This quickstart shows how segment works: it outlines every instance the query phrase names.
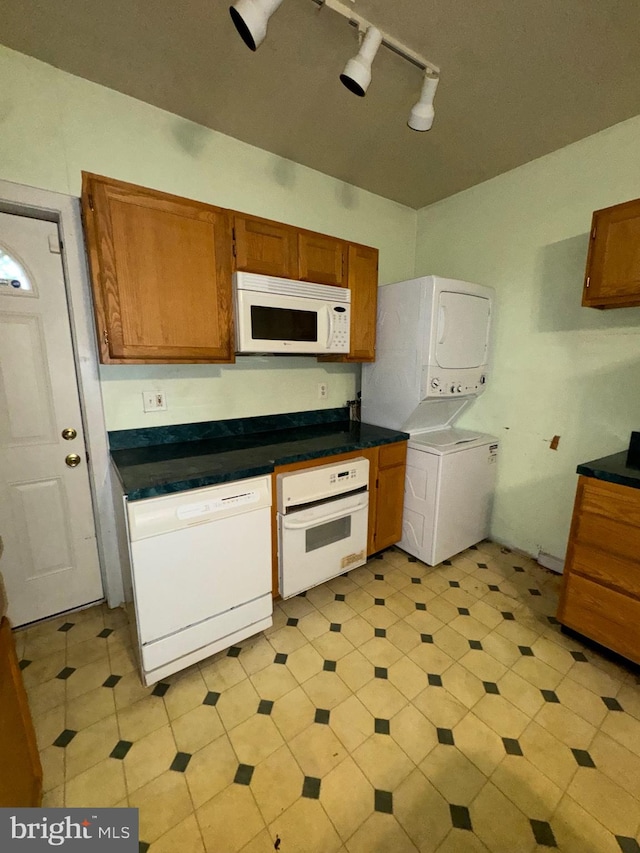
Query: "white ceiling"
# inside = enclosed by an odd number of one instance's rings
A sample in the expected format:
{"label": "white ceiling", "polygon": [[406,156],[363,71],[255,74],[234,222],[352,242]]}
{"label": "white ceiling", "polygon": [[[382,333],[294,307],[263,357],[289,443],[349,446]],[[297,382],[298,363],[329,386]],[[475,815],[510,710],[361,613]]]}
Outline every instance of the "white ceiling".
{"label": "white ceiling", "polygon": [[14,49],[340,179],[417,209],[640,113],[640,0],[371,0],[355,0],[354,10],[441,68],[434,126],[430,133],[416,133],[405,126],[409,112],[420,91],[422,72],[383,48],[374,62],[372,83],[365,99],[350,94],[339,81],[339,73],[357,47],[356,33],[342,17],[307,0],[285,0],[271,20],[266,41],[255,54],[245,47],[230,21],[227,1],[207,0],[0,0],[0,42]]}

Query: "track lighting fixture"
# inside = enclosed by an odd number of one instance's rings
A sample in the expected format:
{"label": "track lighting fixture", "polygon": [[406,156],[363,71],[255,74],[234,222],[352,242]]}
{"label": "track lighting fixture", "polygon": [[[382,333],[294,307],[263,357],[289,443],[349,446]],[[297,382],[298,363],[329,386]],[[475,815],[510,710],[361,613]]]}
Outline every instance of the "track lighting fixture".
{"label": "track lighting fixture", "polygon": [[[412,108],[408,122],[409,129],[423,132],[431,129],[434,118],[434,98],[439,80],[439,68],[376,27],[354,12],[353,8],[340,0],[311,0],[321,8],[328,8],[347,19],[352,26],[357,27],[361,38],[360,48],[356,56],[348,60],[340,78],[345,87],[361,98],[365,95],[371,81],[371,66],[381,44],[425,73],[420,98]],[[269,18],[281,6],[282,0],[237,0],[229,9],[232,20],[244,42],[254,52],[265,39]]]}
{"label": "track lighting fixture", "polygon": [[361,97],[365,95],[371,80],[371,68],[373,60],[382,42],[382,34],[376,27],[369,26],[362,39],[359,51],[356,56],[348,61],[340,78],[345,87],[355,94]]}
{"label": "track lighting fixture", "polygon": [[246,45],[255,52],[265,38],[269,19],[281,4],[283,0],[236,0],[233,6],[229,7],[230,14],[235,26]]}
{"label": "track lighting fixture", "polygon": [[408,126],[412,129],[418,131],[427,131],[431,129],[434,118],[434,109],[433,102],[439,79],[428,72],[425,75],[420,98],[412,108],[408,122]]}

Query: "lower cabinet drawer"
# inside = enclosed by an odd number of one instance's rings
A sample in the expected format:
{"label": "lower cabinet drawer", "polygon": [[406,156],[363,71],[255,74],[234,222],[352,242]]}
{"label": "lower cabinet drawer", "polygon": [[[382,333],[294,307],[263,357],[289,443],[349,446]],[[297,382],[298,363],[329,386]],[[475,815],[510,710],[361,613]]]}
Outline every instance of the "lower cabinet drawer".
{"label": "lower cabinet drawer", "polygon": [[635,662],[640,664],[640,601],[627,596],[594,582],[570,573],[566,578],[558,616],[559,621],[566,626]]}
{"label": "lower cabinet drawer", "polygon": [[575,543],[571,557],[570,570],[585,576],[589,579],[617,589],[623,593],[627,593],[640,599],[640,551],[636,552],[635,559],[631,559],[602,551],[579,541]]}

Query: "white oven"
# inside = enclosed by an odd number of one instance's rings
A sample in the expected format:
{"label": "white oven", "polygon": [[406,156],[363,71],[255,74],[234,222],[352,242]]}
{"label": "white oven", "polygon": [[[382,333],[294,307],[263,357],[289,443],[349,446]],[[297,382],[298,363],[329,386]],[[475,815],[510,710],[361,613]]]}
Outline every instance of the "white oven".
{"label": "white oven", "polygon": [[286,279],[238,271],[233,277],[235,313],[236,353],[337,354],[350,352],[350,289]]}
{"label": "white oven", "polygon": [[364,457],[277,475],[279,570],[280,593],[283,598],[290,597],[364,564],[367,556],[369,462]]}

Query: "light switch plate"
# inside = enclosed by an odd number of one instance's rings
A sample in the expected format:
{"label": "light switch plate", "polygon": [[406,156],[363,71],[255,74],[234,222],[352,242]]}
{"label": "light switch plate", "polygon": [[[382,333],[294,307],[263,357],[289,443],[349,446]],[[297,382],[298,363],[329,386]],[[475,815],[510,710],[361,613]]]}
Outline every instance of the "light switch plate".
{"label": "light switch plate", "polygon": [[145,413],[167,410],[167,403],[165,394],[161,391],[143,391],[143,409]]}

